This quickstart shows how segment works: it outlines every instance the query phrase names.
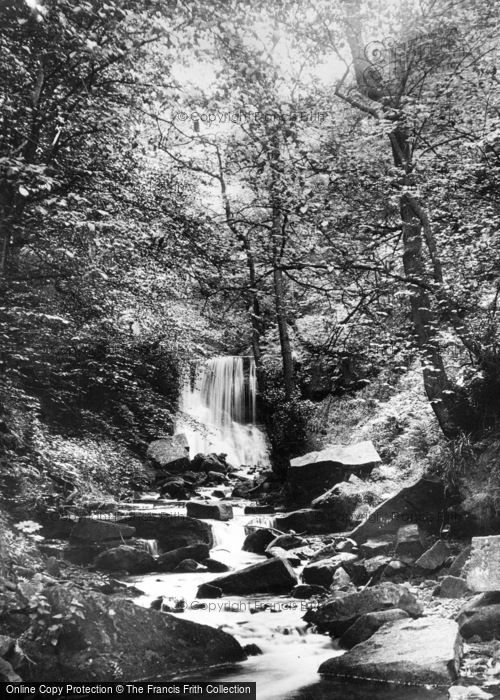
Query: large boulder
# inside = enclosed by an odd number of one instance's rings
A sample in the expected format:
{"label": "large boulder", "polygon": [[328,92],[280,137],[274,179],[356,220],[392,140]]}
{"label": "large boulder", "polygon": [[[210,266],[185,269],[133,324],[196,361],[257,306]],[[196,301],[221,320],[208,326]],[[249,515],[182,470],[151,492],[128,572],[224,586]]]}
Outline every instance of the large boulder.
{"label": "large boulder", "polygon": [[475,592],[479,592],[495,590],[500,590],[500,534],[495,536],[473,537],[471,543],[471,552],[467,562],[463,569],[469,589]]}
{"label": "large boulder", "polygon": [[191,468],[196,471],[212,472],[216,473],[225,474],[228,470],[228,466],[225,453],[218,455],[214,453],[209,454],[197,453],[191,462]]}
{"label": "large boulder", "polygon": [[[200,673],[200,669],[219,664],[241,661],[245,655],[240,645],[233,637],[218,629],[175,617],[171,615],[138,606],[127,600],[112,599],[102,594],[83,592],[75,588],[52,586],[44,591],[52,616],[59,615],[60,631],[57,631],[57,652],[47,634],[41,641],[29,643],[27,653],[31,662],[22,672],[23,680],[31,681],[77,682],[86,681],[131,681],[141,677],[159,677],[169,679],[181,673]],[[69,613],[74,608],[79,615]]]}
{"label": "large boulder", "polygon": [[167,552],[182,547],[203,542],[211,548],[213,544],[213,537],[210,525],[194,518],[164,514],[154,515],[147,513],[145,514],[138,514],[124,518],[119,522],[134,526],[138,537],[157,540],[160,551]]}
{"label": "large boulder", "polygon": [[422,478],[413,484],[400,490],[399,492],[376,507],[368,517],[350,533],[351,537],[359,543],[372,539],[383,537],[387,539],[391,535],[395,535],[400,528],[408,524],[416,523],[426,532],[438,534],[443,522],[443,514],[448,504],[443,483],[441,481]]}
{"label": "large boulder", "polygon": [[134,527],[123,523],[106,520],[90,518],[81,518],[74,526],[71,531],[70,538],[71,541],[87,542],[100,542],[112,540],[119,540],[133,537],[136,532]]}
{"label": "large boulder", "polygon": [[270,543],[276,539],[276,531],[263,527],[258,527],[247,534],[241,549],[245,551],[257,554],[264,554],[267,547]]}
{"label": "large boulder", "polygon": [[302,578],[305,583],[321,585],[328,588],[332,584],[333,576],[337,569],[352,561],[357,560],[357,555],[350,553],[340,553],[330,558],[317,561],[305,567],[302,574]]}
{"label": "large boulder", "polygon": [[339,637],[362,615],[366,613],[397,608],[404,610],[413,617],[419,616],[422,612],[415,598],[407,588],[390,582],[385,582],[367,589],[340,597],[329,599],[317,608],[308,610],[304,616],[304,620],[315,625],[320,632],[326,632],[335,637]]}
{"label": "large boulder", "polygon": [[221,588],[224,594],[280,593],[289,592],[297,583],[297,578],[289,563],[282,558],[272,558],[220,577],[209,582],[211,585]]}
{"label": "large boulder", "polygon": [[153,571],[156,567],[156,563],[153,557],[146,551],[126,545],[122,545],[117,547],[106,550],[98,555],[94,561],[95,568],[104,571],[124,571],[130,574],[141,574]]}
{"label": "large boulder", "polygon": [[304,539],[296,535],[284,534],[276,537],[268,546],[268,548],[275,547],[279,547],[283,549],[288,550],[298,548],[307,545],[307,541]]}
{"label": "large boulder", "polygon": [[326,509],[335,512],[337,518],[339,523],[343,523],[343,529],[347,530],[355,524],[353,517],[354,512],[363,501],[363,494],[357,484],[347,481],[342,481],[334,486],[325,493],[313,500],[311,504],[313,508]]}
{"label": "large boulder", "polygon": [[500,639],[500,590],[483,593],[472,598],[459,612],[456,618],[459,626],[461,635],[466,639],[476,636],[483,641],[489,641],[493,639]]}
{"label": "large boulder", "polygon": [[324,493],[336,484],[349,478],[350,474],[354,474],[368,476],[376,465],[380,464],[381,460],[371,441],[365,441],[350,445],[331,445],[322,450],[309,453],[291,460],[287,475],[288,485],[291,497],[297,502],[303,504]]}
{"label": "large boulder", "polygon": [[345,522],[342,518],[338,518],[334,512],[330,511],[307,508],[277,516],[274,520],[275,525],[278,529],[284,531],[291,530],[300,533],[322,534],[341,531],[345,526]]}
{"label": "large boulder", "polygon": [[409,618],[408,612],[400,609],[397,608],[393,609],[367,613],[358,618],[354,624],[350,627],[346,631],[339,640],[339,646],[346,649],[350,649],[360,643],[372,636],[376,631],[386,623]]}
{"label": "large boulder", "polygon": [[187,515],[190,517],[204,519],[211,519],[223,521],[227,521],[233,518],[233,513],[232,506],[228,504],[216,502],[208,503],[196,501],[189,501],[187,504]]}
{"label": "large boulder", "polygon": [[416,620],[399,620],[385,624],[367,640],[357,645],[345,654],[325,661],[319,668],[319,673],[328,676],[336,676],[383,681],[405,685],[426,685],[447,686],[457,679],[462,651],[462,646],[457,624],[452,620],[430,617]]}
{"label": "large boulder", "polygon": [[150,459],[155,467],[170,472],[181,473],[190,469],[189,452],[189,447],[187,439],[185,435],[181,433],[170,437],[162,438],[154,441],[150,444],[147,450],[147,455]]}
{"label": "large boulder", "polygon": [[170,551],[160,555],[156,565],[158,571],[165,572],[172,572],[183,560],[190,559],[201,562],[209,557],[209,547],[203,543],[198,543]]}

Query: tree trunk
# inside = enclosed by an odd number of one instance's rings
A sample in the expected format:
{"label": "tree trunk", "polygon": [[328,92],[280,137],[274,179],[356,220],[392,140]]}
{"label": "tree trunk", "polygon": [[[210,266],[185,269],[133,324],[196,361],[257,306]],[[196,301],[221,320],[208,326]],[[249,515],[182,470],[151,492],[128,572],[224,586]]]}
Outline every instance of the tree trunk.
{"label": "tree trunk", "polygon": [[288,327],[285,302],[285,296],[283,278],[283,272],[280,266],[280,258],[278,246],[278,241],[282,239],[282,219],[280,210],[274,204],[272,221],[274,242],[273,249],[273,273],[276,315],[280,341],[283,370],[285,395],[287,399],[291,399],[295,386],[294,369],[293,358]]}
{"label": "tree trunk", "polygon": [[[445,436],[449,438],[457,437],[458,428],[450,410],[453,387],[448,378],[437,339],[437,320],[431,308],[431,298],[423,285],[412,284],[410,288],[410,305],[411,317],[417,343],[420,353],[422,365],[424,388],[438,422]],[[403,255],[403,263],[406,276],[424,281],[425,270],[422,249],[423,241],[421,221],[415,214],[409,198],[403,193],[400,202],[404,250]]]}

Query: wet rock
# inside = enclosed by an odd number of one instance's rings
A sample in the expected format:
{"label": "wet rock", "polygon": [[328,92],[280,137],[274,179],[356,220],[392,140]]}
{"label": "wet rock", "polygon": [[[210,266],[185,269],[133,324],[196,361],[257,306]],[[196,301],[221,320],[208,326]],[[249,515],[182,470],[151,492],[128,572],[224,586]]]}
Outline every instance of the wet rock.
{"label": "wet rock", "polygon": [[466,639],[476,636],[483,641],[489,641],[495,639],[500,639],[500,590],[483,593],[472,598],[459,612],[456,618],[459,626],[461,635]]}
{"label": "wet rock", "polygon": [[450,566],[448,571],[450,575],[455,576],[461,576],[463,570],[465,565],[469,558],[472,550],[472,545],[468,545],[456,556]]}
{"label": "wet rock", "polygon": [[275,516],[275,524],[278,529],[284,531],[291,530],[301,533],[328,533],[341,530],[345,524],[341,519],[339,520],[333,512],[306,508],[288,513],[284,515]]}
{"label": "wet rock", "polygon": [[467,594],[469,591],[466,581],[459,577],[449,575],[444,577],[434,592],[435,595],[444,598],[460,598]]}
{"label": "wet rock", "polygon": [[457,678],[462,651],[457,625],[454,621],[438,618],[423,618],[416,620],[400,620],[384,625],[367,640],[359,644],[345,654],[328,660],[320,666],[319,673],[328,676],[337,676],[375,680],[412,685],[428,685],[447,686]]}
{"label": "wet rock", "polygon": [[308,599],[315,595],[324,595],[328,593],[327,589],[322,586],[314,584],[298,584],[292,589],[291,593],[294,598],[301,599]]}
{"label": "wet rock", "polygon": [[360,545],[359,548],[360,555],[365,558],[368,558],[380,555],[386,555],[392,552],[395,547],[395,542],[393,539],[379,538],[370,539]]}
{"label": "wet rock", "polygon": [[286,534],[277,536],[268,546],[268,548],[274,547],[278,547],[283,549],[288,550],[300,547],[307,545],[307,541],[296,535]]}
{"label": "wet rock", "polygon": [[450,555],[450,551],[448,546],[443,540],[438,540],[421,556],[416,560],[415,565],[428,571],[435,571],[444,565]]}
{"label": "wet rock", "polygon": [[181,573],[187,573],[200,571],[204,571],[206,569],[201,564],[193,559],[184,559],[175,567],[174,571]]}
{"label": "wet rock", "polygon": [[189,455],[189,448],[187,439],[184,434],[178,434],[171,437],[159,439],[152,442],[148,447],[147,454],[155,467],[176,473],[181,473],[190,469]]}
{"label": "wet rock", "polygon": [[399,559],[407,563],[411,563],[421,556],[424,550],[424,541],[418,525],[414,524],[398,528],[395,554]]}
{"label": "wet rock", "polygon": [[355,589],[353,582],[348,572],[343,567],[339,567],[334,573],[330,587],[330,591],[341,590],[346,590]]}
{"label": "wet rock", "polygon": [[[180,673],[200,673],[201,669],[217,664],[237,662],[246,658],[242,648],[233,637],[217,629],[139,606],[130,601],[113,599],[97,593],[84,593],[75,588],[55,586],[46,590],[46,596],[53,614],[60,614],[62,627],[56,654],[50,640],[29,643],[26,652],[33,663],[29,667],[29,680],[33,681],[50,679],[55,682],[104,681],[115,681],[118,667],[120,681],[131,681],[137,678],[139,668],[141,675],[169,679]],[[77,603],[83,617],[69,619],[68,610]]]}
{"label": "wet rock", "polygon": [[356,645],[368,639],[383,625],[389,622],[393,622],[397,620],[409,618],[408,612],[400,609],[396,608],[395,609],[379,611],[365,614],[358,618],[354,624],[346,630],[339,641],[339,646],[343,648],[350,649]]}
{"label": "wet rock", "polygon": [[469,589],[475,592],[489,591],[494,590],[500,590],[500,534],[495,536],[477,537],[473,537],[471,543],[471,551],[470,556],[464,567],[464,572]]}
{"label": "wet rock", "polygon": [[201,562],[206,569],[210,572],[217,573],[222,573],[226,572],[231,571],[231,567],[224,563],[209,557],[210,558],[203,559]]}
{"label": "wet rock", "polygon": [[138,514],[124,518],[120,522],[131,525],[135,528],[137,536],[146,539],[157,539],[160,551],[167,552],[182,547],[203,542],[212,548],[213,544],[212,530],[210,525],[197,519],[188,517],[163,514],[156,516],[149,514]]}
{"label": "wet rock", "polygon": [[253,644],[248,644],[243,647],[244,652],[249,656],[263,655],[262,651],[256,644],[252,643]]}
{"label": "wet rock", "polygon": [[209,556],[209,549],[207,545],[203,543],[199,543],[190,546],[178,548],[178,549],[167,552],[159,556],[156,565],[157,570],[163,572],[173,572],[179,563],[186,559],[191,559],[200,562],[207,559]]}
{"label": "wet rock", "polygon": [[126,524],[97,519],[87,518],[83,518],[76,523],[71,531],[70,541],[96,542],[100,542],[108,540],[116,540],[125,539],[133,537],[136,532],[135,528]]}
{"label": "wet rock", "polygon": [[367,540],[396,534],[399,528],[409,523],[418,523],[423,531],[438,534],[442,524],[443,511],[447,506],[443,482],[424,478],[407,487],[402,489],[394,496],[388,499],[375,508],[365,520],[349,534],[358,544]]}
{"label": "wet rock", "polygon": [[103,571],[125,571],[133,575],[147,573],[153,571],[156,567],[156,563],[153,557],[148,553],[140,549],[125,545],[106,550],[98,555],[95,559],[93,563],[96,568]]}
{"label": "wet rock", "polygon": [[228,465],[226,461],[226,455],[222,454],[218,455],[213,453],[206,455],[202,453],[198,453],[191,462],[191,466],[194,471],[199,471],[219,473],[224,475],[228,469]]}
{"label": "wet rock", "polygon": [[187,515],[190,517],[204,519],[213,519],[223,521],[227,521],[233,518],[233,511],[231,505],[222,503],[206,503],[195,501],[189,501],[187,504]]}
{"label": "wet rock", "polygon": [[275,593],[287,593],[297,584],[297,578],[290,564],[283,559],[273,558],[247,567],[210,581],[211,584],[221,588],[225,594],[245,594],[270,592]]}
{"label": "wet rock", "polygon": [[298,502],[304,503],[324,493],[338,483],[348,478],[351,473],[361,474],[368,476],[372,470],[381,460],[371,441],[365,441],[351,445],[332,445],[320,451],[309,453],[305,455],[291,460],[287,478],[291,495]]}
{"label": "wet rock", "polygon": [[220,598],[223,594],[222,589],[218,587],[208,583],[204,583],[199,586],[197,591],[196,598],[200,599],[205,598]]}
{"label": "wet rock", "polygon": [[317,584],[328,588],[331,585],[335,571],[344,565],[357,559],[356,555],[351,553],[341,553],[328,559],[318,561],[305,567],[302,574],[302,578],[305,583],[313,584]]}
{"label": "wet rock", "polygon": [[174,499],[187,500],[193,493],[192,489],[188,487],[184,480],[176,478],[178,479],[170,479],[162,484],[159,490],[161,496],[167,496]]}
{"label": "wet rock", "polygon": [[258,554],[264,554],[267,547],[276,537],[276,531],[262,527],[258,527],[247,535],[242,546],[242,550]]}
{"label": "wet rock", "polygon": [[275,511],[274,507],[269,505],[248,505],[250,506],[245,506],[244,511],[245,514],[273,514]]}
{"label": "wet rock", "polygon": [[423,613],[412,593],[404,586],[397,585],[391,582],[383,582],[367,589],[338,598],[329,599],[316,609],[308,610],[303,619],[317,626],[319,631],[326,632],[336,637],[340,636],[362,615],[366,613],[397,608],[403,609],[414,618]]}
{"label": "wet rock", "polygon": [[288,551],[280,547],[274,547],[268,546],[265,552],[266,556],[270,557],[279,558],[283,559],[289,562],[291,566],[299,566],[302,562],[300,558],[295,554],[289,550]]}

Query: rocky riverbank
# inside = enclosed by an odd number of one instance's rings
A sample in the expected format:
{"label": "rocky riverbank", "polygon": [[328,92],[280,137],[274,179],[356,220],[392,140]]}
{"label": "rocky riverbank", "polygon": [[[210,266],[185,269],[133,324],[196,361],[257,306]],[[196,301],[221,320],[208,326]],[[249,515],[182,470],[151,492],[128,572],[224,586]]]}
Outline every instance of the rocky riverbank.
{"label": "rocky riverbank", "polygon": [[[165,464],[156,467],[152,490],[136,502],[116,504],[105,513],[45,520],[39,557],[31,567],[12,568],[0,581],[1,673],[7,680],[107,680],[151,677],[172,678],[189,670],[241,664],[248,655],[259,652],[258,635],[246,646],[237,629],[221,623],[237,602],[253,600],[259,609],[249,610],[246,625],[252,614],[286,619],[326,642],[316,669],[323,683],[388,681],[422,688],[433,686],[453,698],[494,696],[500,692],[500,592],[494,564],[500,545],[500,537],[487,538],[488,558],[494,568],[485,566],[480,555],[484,542],[455,539],[440,520],[449,506],[440,483],[420,479],[377,506],[365,521],[339,533],[339,517],[351,519],[354,502],[343,484],[330,486],[324,497],[298,510],[286,510],[286,493],[270,475],[233,471],[222,459],[212,456],[190,462],[190,469],[174,475]],[[177,580],[198,582],[193,595],[199,610],[213,610],[213,615],[193,621],[182,601],[161,595],[144,599],[144,585]],[[214,526],[230,531],[237,518],[243,523],[244,537],[237,547],[249,559],[242,566],[235,551],[224,560],[214,534]],[[164,498],[169,483],[178,487],[179,499]],[[191,500],[179,498],[190,483]],[[472,696],[468,686],[481,688]]]}

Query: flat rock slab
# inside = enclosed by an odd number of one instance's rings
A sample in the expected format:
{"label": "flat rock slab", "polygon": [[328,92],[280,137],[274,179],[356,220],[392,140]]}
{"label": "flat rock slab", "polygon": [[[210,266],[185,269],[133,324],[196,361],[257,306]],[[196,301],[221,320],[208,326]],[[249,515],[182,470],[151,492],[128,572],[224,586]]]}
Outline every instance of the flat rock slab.
{"label": "flat rock slab", "polygon": [[462,647],[457,623],[452,620],[428,617],[415,620],[399,620],[385,624],[367,640],[357,645],[345,654],[328,660],[320,666],[319,673],[328,676],[337,676],[375,680],[403,684],[449,686],[458,676]]}
{"label": "flat rock slab", "polygon": [[316,608],[309,609],[304,616],[304,620],[315,625],[320,632],[326,632],[335,637],[341,636],[358,618],[367,613],[397,608],[404,610],[413,617],[422,614],[421,609],[412,593],[404,586],[397,585],[391,582],[384,582],[369,588],[343,596],[327,600]]}
{"label": "flat rock slab", "polygon": [[133,537],[136,532],[135,527],[125,524],[90,518],[83,518],[76,523],[71,531],[70,540],[75,540],[89,542],[99,542]]}
{"label": "flat rock slab", "polygon": [[177,548],[199,543],[206,543],[210,548],[214,545],[211,525],[195,518],[160,513],[156,515],[146,513],[144,514],[137,514],[123,518],[120,522],[134,527],[137,537],[148,539],[156,539],[162,552],[171,551]]}
{"label": "flat rock slab", "polygon": [[378,611],[362,615],[342,636],[339,640],[339,645],[341,648],[350,649],[371,637],[372,635],[386,623],[402,619],[407,619],[410,617],[406,611],[397,608],[389,610]]}
{"label": "flat rock slab", "polygon": [[189,470],[190,466],[188,441],[185,435],[181,433],[171,437],[163,438],[153,441],[149,446],[147,450],[147,455],[151,460],[155,467],[169,471],[179,473]]}
{"label": "flat rock slab", "polygon": [[190,517],[204,519],[211,519],[223,521],[227,521],[233,518],[233,510],[231,505],[222,503],[205,503],[197,501],[189,501],[187,504],[187,515]]}
{"label": "flat rock slab", "polygon": [[345,527],[345,520],[338,518],[336,512],[325,511],[308,508],[297,510],[283,515],[277,516],[274,520],[275,527],[282,531],[292,530],[298,533],[323,534],[342,531]]}
{"label": "flat rock slab", "polygon": [[495,590],[500,590],[500,535],[495,536],[473,537],[471,543],[471,550],[470,555],[463,569],[469,589],[475,592],[479,592]]}
{"label": "flat rock slab", "polygon": [[351,473],[369,475],[374,466],[380,464],[381,459],[371,441],[364,441],[350,445],[331,445],[320,451],[312,452],[291,460],[287,478],[292,497],[303,502],[322,494],[336,484],[348,478]]}
{"label": "flat rock slab", "polygon": [[285,559],[273,558],[247,567],[210,581],[210,584],[219,588],[226,594],[276,593],[287,593],[298,583],[297,578],[291,566]]}
{"label": "flat rock slab", "polygon": [[374,538],[395,535],[400,528],[411,523],[418,524],[425,532],[438,533],[443,521],[443,513],[448,504],[445,497],[445,490],[442,481],[421,478],[410,486],[402,489],[396,494],[376,507],[369,516],[349,534],[358,544]]}
{"label": "flat rock slab", "polygon": [[415,562],[416,566],[429,571],[434,571],[443,566],[450,555],[450,551],[448,545],[441,540],[438,540]]}

